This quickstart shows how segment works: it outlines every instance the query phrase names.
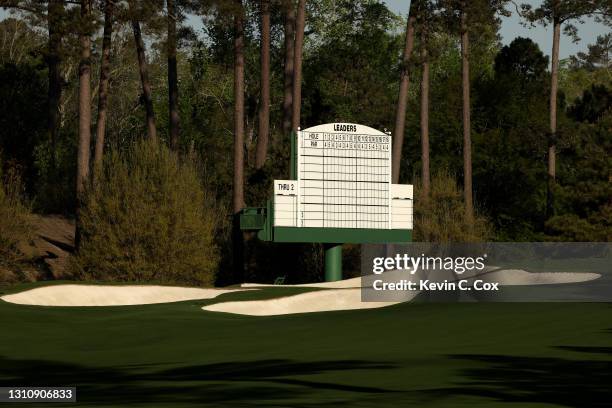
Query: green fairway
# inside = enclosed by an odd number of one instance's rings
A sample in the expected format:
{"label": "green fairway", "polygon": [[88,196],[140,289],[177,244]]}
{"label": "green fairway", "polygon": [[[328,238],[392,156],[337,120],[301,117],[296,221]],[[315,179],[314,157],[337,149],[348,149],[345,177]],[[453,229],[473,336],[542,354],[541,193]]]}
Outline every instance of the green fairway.
{"label": "green fairway", "polygon": [[603,303],[458,303],[404,304],[381,309],[320,313],[272,317],[250,317],[201,311],[201,305],[220,301],[274,297],[304,290],[271,288],[262,291],[228,294],[213,300],[130,307],[60,308],[15,305],[0,301],[0,386],[76,386],[79,403],[65,406],[244,407],[386,406],[464,407],[604,407],[612,402],[612,305]]}

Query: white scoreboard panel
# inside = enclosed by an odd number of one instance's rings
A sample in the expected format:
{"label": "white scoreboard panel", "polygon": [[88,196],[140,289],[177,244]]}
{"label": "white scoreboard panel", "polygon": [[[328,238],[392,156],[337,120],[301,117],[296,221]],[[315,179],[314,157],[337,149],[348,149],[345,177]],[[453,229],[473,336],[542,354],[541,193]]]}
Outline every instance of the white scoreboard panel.
{"label": "white scoreboard panel", "polygon": [[278,227],[373,229],[413,229],[413,191],[411,185],[396,185],[391,183],[391,136],[366,126],[336,123],[317,126],[297,132],[297,180],[274,180],[274,225]]}
{"label": "white scoreboard panel", "polygon": [[403,185],[391,184],[391,229],[413,229],[413,185]]}
{"label": "white scoreboard panel", "polygon": [[282,227],[297,227],[298,188],[298,182],[294,180],[274,180],[274,201],[275,205],[274,218],[274,225]]}
{"label": "white scoreboard panel", "polygon": [[391,139],[389,135],[364,126],[352,124],[331,124],[318,126],[298,132],[297,146],[298,164],[297,168],[300,193],[298,203],[298,226],[303,227],[388,229],[390,225]]}

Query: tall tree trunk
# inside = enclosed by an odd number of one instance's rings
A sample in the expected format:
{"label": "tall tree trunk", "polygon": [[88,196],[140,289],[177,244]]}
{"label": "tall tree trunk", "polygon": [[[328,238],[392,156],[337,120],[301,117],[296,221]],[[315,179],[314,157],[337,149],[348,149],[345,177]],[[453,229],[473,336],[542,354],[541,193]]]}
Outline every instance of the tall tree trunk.
{"label": "tall tree trunk", "polygon": [[96,137],[94,161],[94,181],[102,166],[106,124],[108,99],[108,93],[110,73],[110,59],[113,16],[114,0],[105,0],[104,25],[100,73],[97,117],[96,128]]}
{"label": "tall tree trunk", "polygon": [[79,135],[77,155],[76,190],[76,223],[75,244],[78,249],[80,242],[80,212],[81,204],[89,175],[89,168],[91,141],[91,60],[91,43],[89,35],[91,19],[91,0],[81,0],[81,30],[80,37],[81,57],[79,67]]}
{"label": "tall tree trunk", "polygon": [[473,219],[473,203],[472,180],[471,136],[471,112],[470,89],[469,54],[469,37],[466,6],[466,0],[461,1],[462,8],[461,13],[461,43],[462,65],[462,77],[463,119],[463,142],[464,176],[464,190],[465,212],[467,221],[471,223]]}
{"label": "tall tree trunk", "polygon": [[134,16],[132,20],[132,25],[135,41],[141,82],[142,86],[146,115],[147,135],[150,140],[157,140],[156,125],[155,115],[153,106],[151,86],[148,75],[148,68],[146,59],[145,48],[141,32],[140,23]]}
{"label": "tall tree trunk", "polygon": [[284,27],[284,46],[285,50],[284,61],[284,86],[283,109],[282,131],[284,136],[288,135],[292,128],[293,100],[293,78],[295,51],[295,10],[293,4],[293,0],[283,0]]}
{"label": "tall tree trunk", "polygon": [[416,19],[414,0],[411,5],[406,30],[405,47],[403,53],[398,99],[396,109],[395,125],[393,134],[392,157],[392,182],[398,185],[401,162],[401,158],[405,128],[406,111],[407,107],[409,84],[409,65],[414,43],[414,27]]}
{"label": "tall tree trunk", "polygon": [[270,0],[261,0],[261,71],[260,98],[258,135],[256,151],[255,166],[258,170],[264,166],[268,150],[269,130],[270,108]]}
{"label": "tall tree trunk", "polygon": [[294,56],[293,96],[292,130],[297,131],[300,125],[301,103],[301,93],[302,71],[303,49],[305,22],[305,6],[306,0],[298,0],[297,16],[296,21],[296,26]]}
{"label": "tall tree trunk", "polygon": [[237,9],[234,18],[234,132],[234,166],[233,189],[233,244],[234,272],[237,279],[241,279],[243,272],[243,236],[239,224],[239,213],[244,207],[244,143],[245,139],[244,112],[245,108],[244,85],[244,20],[242,0],[236,0]]}
{"label": "tall tree trunk", "polygon": [[48,73],[48,80],[49,84],[48,91],[47,129],[51,146],[51,166],[54,171],[56,168],[56,147],[60,121],[60,108],[63,80],[60,67],[61,61],[61,45],[63,34],[63,30],[60,26],[60,21],[64,12],[64,0],[49,0],[48,5],[48,53],[47,57]]}
{"label": "tall tree trunk", "polygon": [[169,98],[169,120],[170,144],[173,150],[178,149],[180,116],[179,114],[178,99],[177,56],[176,46],[177,42],[176,27],[177,17],[175,5],[175,0],[167,0],[167,10],[168,36],[167,40],[168,76]]}
{"label": "tall tree trunk", "polygon": [[424,195],[425,197],[429,197],[430,191],[430,164],[429,141],[429,76],[430,72],[429,59],[426,42],[424,41],[422,53],[422,70],[421,93],[420,119],[421,129],[421,147],[422,152],[421,156],[422,166],[422,183]]}
{"label": "tall tree trunk", "polygon": [[555,17],[554,22],[554,26],[552,56],[551,79],[550,106],[550,132],[548,144],[548,159],[547,182],[547,193],[546,214],[548,218],[554,214],[554,190],[556,178],[556,149],[557,127],[557,105],[558,83],[559,59],[559,50],[561,23],[559,19]]}

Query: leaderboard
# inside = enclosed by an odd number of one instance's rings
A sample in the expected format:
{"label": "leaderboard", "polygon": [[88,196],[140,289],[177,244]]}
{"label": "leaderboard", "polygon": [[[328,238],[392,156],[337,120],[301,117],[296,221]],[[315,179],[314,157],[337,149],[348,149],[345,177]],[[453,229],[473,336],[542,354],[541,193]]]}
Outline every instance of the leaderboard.
{"label": "leaderboard", "polygon": [[391,228],[391,136],[365,126],[349,124],[331,124],[319,126],[298,132],[298,172],[299,194],[297,198],[297,227],[350,228],[385,229]]}

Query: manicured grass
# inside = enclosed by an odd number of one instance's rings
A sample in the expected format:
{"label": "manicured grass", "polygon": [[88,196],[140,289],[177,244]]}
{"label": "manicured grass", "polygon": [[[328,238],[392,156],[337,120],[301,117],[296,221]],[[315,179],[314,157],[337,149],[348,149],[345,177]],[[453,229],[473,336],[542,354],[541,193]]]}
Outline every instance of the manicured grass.
{"label": "manicured grass", "polygon": [[273,289],[224,295],[214,300],[143,306],[96,308],[56,308],[13,305],[0,301],[0,385],[76,386],[80,406],[215,407],[319,407],[323,406],[388,407],[408,406],[429,407],[604,407],[612,401],[612,305],[577,303],[422,303],[404,304],[382,309],[267,317],[250,317],[201,311],[201,305],[220,301],[272,297],[300,292],[296,289]]}

